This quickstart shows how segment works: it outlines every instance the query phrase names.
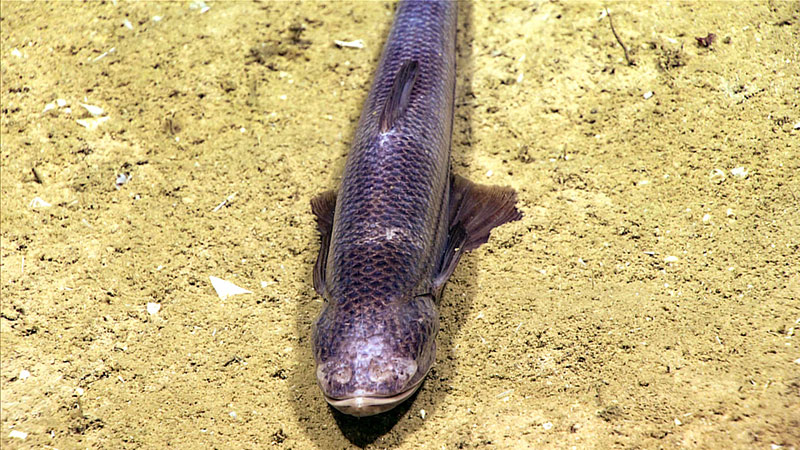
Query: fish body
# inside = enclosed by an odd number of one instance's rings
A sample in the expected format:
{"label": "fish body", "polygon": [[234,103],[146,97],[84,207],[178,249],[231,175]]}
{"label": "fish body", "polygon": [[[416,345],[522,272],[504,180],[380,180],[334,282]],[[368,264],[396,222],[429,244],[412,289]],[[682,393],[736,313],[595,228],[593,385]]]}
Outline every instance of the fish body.
{"label": "fish body", "polygon": [[455,78],[456,1],[400,1],[346,164],[339,192],[325,192],[311,201],[321,238],[321,246],[314,272],[314,287],[326,301],[314,326],[312,342],[318,382],[327,401],[342,412],[358,416],[372,415],[388,410],[414,394],[435,360],[435,338],[439,328],[438,302],[444,286],[463,252],[486,242],[492,227],[520,218],[513,189],[479,186],[450,173],[450,156]]}

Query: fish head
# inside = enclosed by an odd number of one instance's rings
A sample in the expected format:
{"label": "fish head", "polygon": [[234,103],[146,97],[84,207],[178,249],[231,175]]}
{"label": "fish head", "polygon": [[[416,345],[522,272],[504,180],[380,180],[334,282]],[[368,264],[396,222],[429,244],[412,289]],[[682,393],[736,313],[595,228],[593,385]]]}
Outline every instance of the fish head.
{"label": "fish head", "polygon": [[432,297],[427,295],[400,302],[371,302],[355,304],[327,302],[314,327],[313,340],[317,380],[327,402],[341,412],[359,417],[375,415],[390,410],[412,396],[420,386],[435,360],[435,338],[438,331],[438,313]]}

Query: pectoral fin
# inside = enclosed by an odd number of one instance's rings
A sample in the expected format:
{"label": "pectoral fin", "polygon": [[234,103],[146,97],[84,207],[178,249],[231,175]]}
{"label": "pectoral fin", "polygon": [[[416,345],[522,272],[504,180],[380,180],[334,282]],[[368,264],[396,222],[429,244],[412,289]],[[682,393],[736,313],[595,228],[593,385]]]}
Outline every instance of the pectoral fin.
{"label": "pectoral fin", "polygon": [[520,219],[522,215],[516,208],[516,193],[513,189],[506,187],[479,185],[455,174],[451,179],[450,200],[448,209],[450,226],[447,244],[434,283],[435,292],[440,292],[446,282],[452,274],[462,254],[466,251],[470,251],[487,242],[492,229],[503,224]]}
{"label": "pectoral fin", "polygon": [[311,199],[312,213],[316,216],[317,228],[320,234],[320,250],[314,267],[313,280],[314,287],[318,294],[323,295],[325,288],[325,271],[332,233],[336,200],[336,191],[326,191]]}

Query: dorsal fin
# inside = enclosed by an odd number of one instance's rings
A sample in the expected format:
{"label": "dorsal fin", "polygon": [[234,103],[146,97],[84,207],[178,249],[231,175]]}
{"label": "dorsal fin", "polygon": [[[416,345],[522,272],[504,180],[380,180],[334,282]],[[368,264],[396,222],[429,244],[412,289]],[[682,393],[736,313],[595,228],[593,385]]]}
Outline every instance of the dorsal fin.
{"label": "dorsal fin", "polygon": [[390,94],[386,101],[380,117],[380,128],[381,132],[387,132],[392,128],[399,117],[403,114],[407,107],[409,102],[411,92],[418,73],[418,65],[417,61],[411,60],[403,63],[398,72],[394,80]]}

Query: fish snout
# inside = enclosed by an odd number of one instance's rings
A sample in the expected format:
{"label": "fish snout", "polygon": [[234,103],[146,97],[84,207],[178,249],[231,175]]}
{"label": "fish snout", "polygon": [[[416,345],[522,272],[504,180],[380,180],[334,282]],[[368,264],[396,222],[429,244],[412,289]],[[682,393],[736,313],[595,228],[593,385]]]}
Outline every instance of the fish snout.
{"label": "fish snout", "polygon": [[364,362],[358,361],[332,361],[317,365],[317,379],[326,397],[339,398],[353,395],[388,396],[393,395],[404,388],[418,371],[418,363],[412,359],[403,357],[387,358],[376,357]]}
{"label": "fish snout", "polygon": [[360,417],[377,414],[391,409],[409,397],[416,391],[424,377],[416,377],[419,365],[413,359],[402,357],[383,358],[375,357],[365,361],[331,361],[317,366],[317,380],[328,403],[344,413]]}

